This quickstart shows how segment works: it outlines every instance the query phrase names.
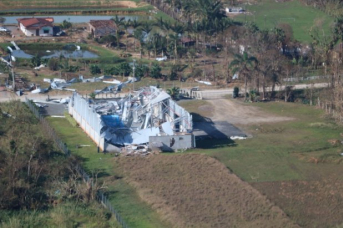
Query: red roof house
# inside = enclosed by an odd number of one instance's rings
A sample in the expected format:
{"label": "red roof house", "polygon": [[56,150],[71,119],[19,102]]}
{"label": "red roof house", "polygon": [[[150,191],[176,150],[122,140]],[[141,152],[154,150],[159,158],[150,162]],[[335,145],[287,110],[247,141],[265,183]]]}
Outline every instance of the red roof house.
{"label": "red roof house", "polygon": [[19,18],[17,19],[18,23],[18,26],[26,36],[52,36],[53,34],[53,25],[54,19],[51,17],[47,17],[45,18]]}

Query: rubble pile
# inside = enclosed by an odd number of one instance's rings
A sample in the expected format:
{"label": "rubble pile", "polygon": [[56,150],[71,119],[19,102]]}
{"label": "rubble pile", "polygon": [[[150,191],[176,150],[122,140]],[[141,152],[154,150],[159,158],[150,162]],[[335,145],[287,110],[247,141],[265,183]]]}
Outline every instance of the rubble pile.
{"label": "rubble pile", "polygon": [[[86,132],[90,132],[91,136],[95,142],[104,141],[103,145],[100,143],[106,151],[122,151],[119,148],[125,147],[126,153],[148,153],[148,151],[138,146],[152,144],[151,137],[164,137],[163,139],[168,145],[174,149],[178,146],[178,142],[170,144],[170,140],[165,138],[171,137],[180,136],[178,139],[183,140],[180,146],[189,148],[193,146],[193,141],[188,142],[184,136],[192,132],[192,116],[184,109],[175,103],[167,93],[153,86],[141,88],[121,99],[105,99],[87,100],[87,104],[87,108],[81,107],[83,102],[80,99],[86,100],[76,93],[72,96],[69,108],[70,113],[76,115],[76,121],[80,122],[80,126],[84,126]],[[83,116],[89,123],[84,123]],[[159,138],[154,138],[155,142]]]}

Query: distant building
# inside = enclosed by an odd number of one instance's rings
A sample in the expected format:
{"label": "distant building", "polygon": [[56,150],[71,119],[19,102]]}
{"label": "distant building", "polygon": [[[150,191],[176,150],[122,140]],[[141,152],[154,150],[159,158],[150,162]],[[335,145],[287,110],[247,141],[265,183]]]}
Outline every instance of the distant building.
{"label": "distant building", "polygon": [[92,34],[94,38],[100,38],[109,35],[115,35],[116,33],[117,27],[114,21],[112,20],[90,20],[89,25],[89,30],[90,34]]}
{"label": "distant building", "polygon": [[226,13],[243,13],[244,11],[245,10],[241,7],[229,7],[225,9]]}
{"label": "distant building", "polygon": [[196,41],[191,39],[187,37],[183,37],[180,39],[183,46],[186,47],[194,46],[196,42]]}
{"label": "distant building", "polygon": [[48,17],[44,18],[19,18],[17,19],[18,23],[18,26],[23,33],[27,36],[52,36],[53,34],[53,25],[54,19],[51,17]]}

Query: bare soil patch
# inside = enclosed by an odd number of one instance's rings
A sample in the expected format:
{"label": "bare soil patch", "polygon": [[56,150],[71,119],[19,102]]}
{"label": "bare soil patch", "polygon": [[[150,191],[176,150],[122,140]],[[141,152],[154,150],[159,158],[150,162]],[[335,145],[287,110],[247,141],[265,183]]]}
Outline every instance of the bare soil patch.
{"label": "bare soil patch", "polygon": [[320,228],[329,227],[334,227],[343,223],[342,215],[343,211],[342,205],[343,201],[343,181],[335,179],[329,177],[320,181],[289,181],[275,182],[251,183],[253,187],[254,187],[264,194],[273,202],[284,210],[290,217],[294,221],[303,227],[322,227]]}
{"label": "bare soil patch", "polygon": [[116,4],[114,5],[117,5],[124,8],[136,8],[137,6],[136,2],[130,1],[118,1],[114,3]]}
{"label": "bare soil patch", "polygon": [[292,120],[294,118],[279,116],[269,113],[263,111],[259,108],[251,105],[238,102],[226,99],[219,99],[217,100],[208,100],[208,102],[214,106],[214,110],[213,117],[210,118],[214,121],[226,121],[232,124],[238,124],[245,125],[261,123],[266,123],[286,121]]}
{"label": "bare soil patch", "polygon": [[179,155],[157,155],[143,158],[141,157],[123,157],[115,159],[116,165],[124,169],[124,177],[128,182],[136,187],[141,198],[152,206],[161,216],[166,221],[172,224],[173,227],[284,227],[298,227],[278,207],[274,206],[263,196],[259,192],[230,172],[223,164],[216,160],[205,155],[197,154],[183,154]]}

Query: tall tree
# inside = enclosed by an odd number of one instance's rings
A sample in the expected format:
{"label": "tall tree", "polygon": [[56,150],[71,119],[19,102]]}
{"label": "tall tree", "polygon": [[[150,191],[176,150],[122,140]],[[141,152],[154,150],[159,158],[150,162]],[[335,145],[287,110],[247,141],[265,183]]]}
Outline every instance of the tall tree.
{"label": "tall tree", "polygon": [[234,74],[238,73],[240,78],[241,75],[243,75],[244,79],[245,91],[245,97],[246,99],[247,91],[248,80],[251,76],[252,70],[254,69],[258,62],[256,58],[252,56],[249,56],[247,52],[243,52],[243,54],[235,54],[234,56],[234,60],[230,62],[229,68],[232,69],[232,73]]}

